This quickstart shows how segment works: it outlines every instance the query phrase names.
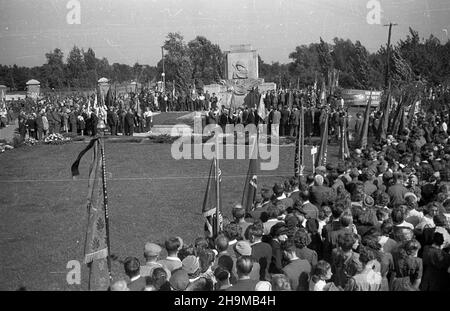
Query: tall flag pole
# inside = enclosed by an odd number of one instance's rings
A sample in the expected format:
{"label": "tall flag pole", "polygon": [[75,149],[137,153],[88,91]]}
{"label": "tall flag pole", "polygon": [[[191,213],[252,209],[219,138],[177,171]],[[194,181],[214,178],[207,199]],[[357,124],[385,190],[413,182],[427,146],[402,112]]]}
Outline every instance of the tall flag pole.
{"label": "tall flag pole", "polygon": [[220,189],[221,175],[221,171],[219,165],[219,134],[215,134],[217,135],[216,146],[216,225],[215,236],[217,236],[221,230],[220,209]]}
{"label": "tall flag pole", "polygon": [[317,157],[315,161],[315,167],[323,166],[326,165],[327,161],[327,156],[328,138],[329,116],[327,112],[326,114],[325,123],[323,132],[322,133]]}
{"label": "tall flag pole", "polygon": [[360,133],[357,133],[359,140],[358,144],[361,149],[365,149],[367,147],[368,139],[368,131],[369,125],[370,111],[372,99],[372,92],[371,90],[369,97],[366,107],[365,112],[363,124],[362,128]]}
{"label": "tall flag pole", "polygon": [[241,203],[247,213],[251,212],[254,204],[256,200],[257,188],[257,175],[258,153],[258,132],[256,136],[252,145],[252,148],[249,153],[250,157],[249,166],[246,179],[245,181],[243,194]]}
{"label": "tall flag pole", "polygon": [[78,168],[81,159],[87,151],[93,148],[93,159],[90,167],[89,174],[87,202],[88,221],[86,231],[84,247],[84,263],[88,265],[89,271],[89,277],[88,290],[107,290],[111,283],[112,278],[111,273],[110,248],[108,205],[104,145],[102,141],[102,137],[96,137],[90,141],[89,145],[85,149],[81,151],[71,168],[72,177],[75,178],[80,174]]}
{"label": "tall flag pole", "polygon": [[341,129],[341,136],[339,154],[339,158],[342,162],[343,161],[348,158],[350,154],[348,146],[348,142],[347,125],[347,117],[345,114],[344,119]]}
{"label": "tall flag pole", "polygon": [[389,118],[389,114],[391,103],[391,85],[389,81],[388,95],[386,103],[384,106],[382,118],[380,123],[378,131],[379,136],[378,134],[380,140],[385,139],[386,139]]}
{"label": "tall flag pole", "polygon": [[300,104],[300,120],[297,133],[296,147],[295,151],[294,172],[294,176],[298,178],[303,175],[304,165],[304,115],[303,102],[301,99]]}

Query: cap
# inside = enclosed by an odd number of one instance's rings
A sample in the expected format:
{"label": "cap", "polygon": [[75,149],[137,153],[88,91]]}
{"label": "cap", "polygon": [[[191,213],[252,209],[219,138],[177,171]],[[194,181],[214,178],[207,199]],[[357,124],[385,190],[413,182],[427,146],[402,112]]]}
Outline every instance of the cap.
{"label": "cap", "polygon": [[189,279],[188,273],[183,269],[178,269],[174,271],[173,271],[171,276],[169,282],[172,287],[173,288],[178,291],[184,291],[188,286],[190,284]]}
{"label": "cap", "polygon": [[182,268],[189,274],[194,274],[200,267],[199,259],[195,256],[194,255],[190,255],[183,259],[182,264]]}
{"label": "cap", "polygon": [[145,245],[144,250],[144,254],[147,256],[157,256],[161,253],[162,249],[159,245],[158,245],[154,243],[148,242]]}
{"label": "cap", "polygon": [[250,243],[246,241],[239,241],[235,244],[234,249],[235,251],[242,256],[251,256],[252,250]]}

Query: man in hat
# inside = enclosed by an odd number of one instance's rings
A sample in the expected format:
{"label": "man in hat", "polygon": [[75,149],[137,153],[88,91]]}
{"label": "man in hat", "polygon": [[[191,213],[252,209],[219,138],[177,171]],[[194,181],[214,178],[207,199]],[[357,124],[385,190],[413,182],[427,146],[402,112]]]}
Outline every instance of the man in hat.
{"label": "man in hat", "polygon": [[[234,251],[236,255],[237,258],[240,258],[242,256],[252,256],[252,248],[249,242],[244,240],[240,241],[238,241],[234,246]],[[260,280],[260,266],[259,262],[255,261],[254,261],[252,269],[249,275],[250,279],[258,281]]]}
{"label": "man in hat", "polygon": [[[157,244],[149,242],[147,242],[144,247],[144,257],[146,261],[145,265],[140,266],[140,274],[142,277],[146,277],[151,276],[154,269],[158,267],[165,268],[162,264],[157,262],[159,258],[162,248]],[[168,278],[170,278],[170,271],[167,269],[165,269],[168,275]]]}

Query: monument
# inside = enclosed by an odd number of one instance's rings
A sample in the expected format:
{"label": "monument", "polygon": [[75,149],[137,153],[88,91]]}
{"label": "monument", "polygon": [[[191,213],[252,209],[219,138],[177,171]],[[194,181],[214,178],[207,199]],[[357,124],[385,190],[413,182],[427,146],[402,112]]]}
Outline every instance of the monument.
{"label": "monument", "polygon": [[103,100],[106,98],[107,93],[110,88],[109,80],[107,78],[103,77],[98,80],[98,86],[100,95]]}
{"label": "monument", "polygon": [[30,97],[35,100],[39,97],[40,93],[40,82],[36,80],[32,79],[33,80],[29,80],[26,84],[27,93],[27,97]]}
{"label": "monument", "polygon": [[230,45],[230,51],[225,51],[226,59],[226,67],[225,72],[226,80],[221,80],[220,84],[204,85],[204,92],[208,91],[210,94],[215,93],[220,100],[220,105],[224,106],[227,108],[234,108],[243,106],[246,101],[244,101],[249,92],[257,88],[260,92],[276,89],[276,83],[265,83],[263,79],[259,78],[258,58],[258,54],[256,50],[254,50],[250,44],[245,44],[241,45]]}

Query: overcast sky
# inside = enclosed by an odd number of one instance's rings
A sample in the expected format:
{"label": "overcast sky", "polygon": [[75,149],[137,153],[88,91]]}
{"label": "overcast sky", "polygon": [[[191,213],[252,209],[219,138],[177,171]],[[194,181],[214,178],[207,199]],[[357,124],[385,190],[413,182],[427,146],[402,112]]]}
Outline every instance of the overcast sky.
{"label": "overcast sky", "polygon": [[381,5],[381,25],[369,24],[366,19],[370,10],[366,7],[369,0],[162,0],[71,0],[81,2],[81,24],[68,24],[66,17],[70,10],[65,7],[70,0],[0,0],[0,64],[28,66],[42,65],[45,61],[45,53],[57,47],[62,49],[66,57],[73,45],[85,48],[92,47],[99,58],[107,57],[110,63],[118,62],[132,65],[136,62],[155,65],[161,56],[160,46],[168,32],[180,32],[188,42],[197,35],[203,35],[214,43],[218,43],[222,50],[228,50],[231,44],[250,44],[257,49],[263,60],[268,63],[276,61],[284,63],[289,61],[288,55],[299,45],[318,41],[320,37],[329,42],[335,37],[348,38],[353,41],[360,40],[371,52],[375,52],[381,45],[386,43],[388,29],[382,25],[391,21],[400,24],[393,28],[392,38],[393,42],[405,37],[409,26],[418,31],[422,38],[433,34],[441,40],[447,41],[450,28],[450,0],[378,0]]}

